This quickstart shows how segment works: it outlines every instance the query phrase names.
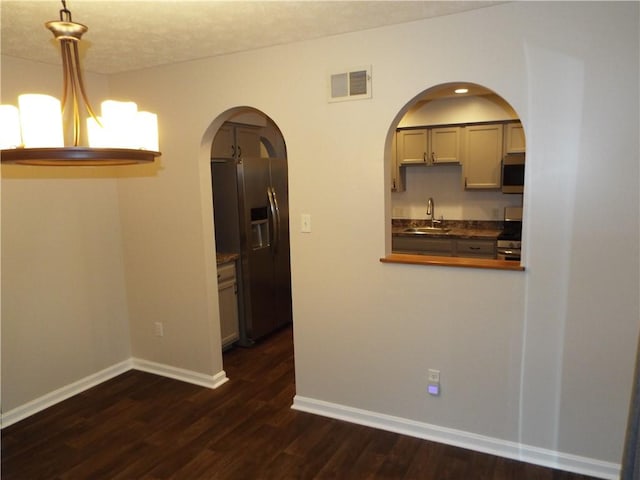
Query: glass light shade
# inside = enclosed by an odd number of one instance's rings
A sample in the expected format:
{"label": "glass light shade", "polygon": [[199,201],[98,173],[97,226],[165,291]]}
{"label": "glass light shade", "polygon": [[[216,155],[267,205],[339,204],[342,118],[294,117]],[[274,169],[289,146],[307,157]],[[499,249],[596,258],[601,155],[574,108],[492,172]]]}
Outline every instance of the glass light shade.
{"label": "glass light shade", "polygon": [[20,126],[20,117],[18,108],[12,105],[0,105],[0,149],[15,148],[19,147],[22,144]]}
{"label": "glass light shade", "polygon": [[137,144],[136,148],[140,148],[152,151],[159,151],[159,143],[158,132],[157,115],[146,111],[142,111],[137,113],[136,124],[136,138]]}
{"label": "glass light shade", "polygon": [[123,102],[112,100],[104,100],[101,105],[102,116],[101,120],[109,147],[118,148],[136,148],[135,143],[135,130],[137,111],[137,106],[135,102]]}
{"label": "glass light shade", "polygon": [[60,101],[52,96],[39,94],[23,94],[18,97],[23,144],[27,148],[58,147],[64,147],[64,142],[61,108]]}
{"label": "glass light shade", "polygon": [[103,119],[99,117],[98,118],[101,124],[100,124],[93,118],[89,117],[87,120],[87,134],[88,138],[89,146],[93,148],[107,148],[110,146],[108,140],[106,132],[102,125]]}
{"label": "glass light shade", "polygon": [[137,112],[137,105],[133,102],[122,102],[111,100],[107,100],[101,103],[102,116],[98,119],[100,123],[91,118],[87,119],[87,127],[90,146],[94,148],[119,148],[142,149],[153,151],[158,151],[159,145],[157,127],[157,115],[149,112]]}

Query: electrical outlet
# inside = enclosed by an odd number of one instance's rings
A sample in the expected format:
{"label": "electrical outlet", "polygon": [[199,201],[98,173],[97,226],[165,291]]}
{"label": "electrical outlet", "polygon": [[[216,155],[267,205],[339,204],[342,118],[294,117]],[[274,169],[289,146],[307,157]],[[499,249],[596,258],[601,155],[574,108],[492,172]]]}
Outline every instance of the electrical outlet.
{"label": "electrical outlet", "polygon": [[163,326],[162,322],[155,322],[154,325],[154,331],[156,336],[163,337]]}
{"label": "electrical outlet", "polygon": [[435,396],[440,396],[440,370],[430,369],[428,371],[428,383],[427,390],[430,395]]}

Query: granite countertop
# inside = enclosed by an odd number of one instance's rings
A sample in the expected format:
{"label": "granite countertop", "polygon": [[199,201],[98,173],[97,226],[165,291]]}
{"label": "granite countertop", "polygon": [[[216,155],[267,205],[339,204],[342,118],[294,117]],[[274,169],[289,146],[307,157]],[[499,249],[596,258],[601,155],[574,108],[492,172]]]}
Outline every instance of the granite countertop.
{"label": "granite countertop", "polygon": [[217,252],[216,255],[216,261],[217,265],[219,265],[237,260],[238,259],[240,255],[236,253],[231,253]]}
{"label": "granite countertop", "polygon": [[[412,227],[429,226],[430,222],[426,220],[400,220],[394,219],[392,222],[392,235],[401,236],[415,236],[441,238],[472,239],[491,240],[496,240],[502,229],[502,222],[496,221],[449,221],[445,220],[442,225],[450,231],[446,232],[430,232],[417,234],[403,231],[407,228]],[[441,226],[438,222],[437,226]]]}

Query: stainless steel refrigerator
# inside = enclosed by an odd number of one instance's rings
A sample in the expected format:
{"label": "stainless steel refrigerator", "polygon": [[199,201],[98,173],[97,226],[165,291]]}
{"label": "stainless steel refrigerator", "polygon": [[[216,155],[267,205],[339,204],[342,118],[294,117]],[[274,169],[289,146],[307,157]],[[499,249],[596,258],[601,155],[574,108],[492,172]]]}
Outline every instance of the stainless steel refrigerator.
{"label": "stainless steel refrigerator", "polygon": [[242,157],[234,159],[212,159],[212,179],[217,251],[240,253],[239,297],[240,309],[240,345],[248,345],[292,321],[287,164],[286,158]]}

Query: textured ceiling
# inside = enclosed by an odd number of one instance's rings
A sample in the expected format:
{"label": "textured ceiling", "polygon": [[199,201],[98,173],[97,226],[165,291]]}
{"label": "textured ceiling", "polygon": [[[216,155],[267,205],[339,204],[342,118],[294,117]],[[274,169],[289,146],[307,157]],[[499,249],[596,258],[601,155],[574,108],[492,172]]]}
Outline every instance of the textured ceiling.
{"label": "textured ceiling", "polygon": [[[87,71],[109,74],[288,43],[455,13],[484,7],[503,2],[489,1],[255,1],[232,0],[228,1],[124,0],[99,1],[93,0],[67,0],[67,8],[72,12],[73,21],[87,25],[89,29],[81,43],[82,67]],[[2,54],[37,61],[56,64],[60,63],[58,50],[52,35],[44,26],[45,21],[58,20],[61,1],[0,0],[0,46]]]}

